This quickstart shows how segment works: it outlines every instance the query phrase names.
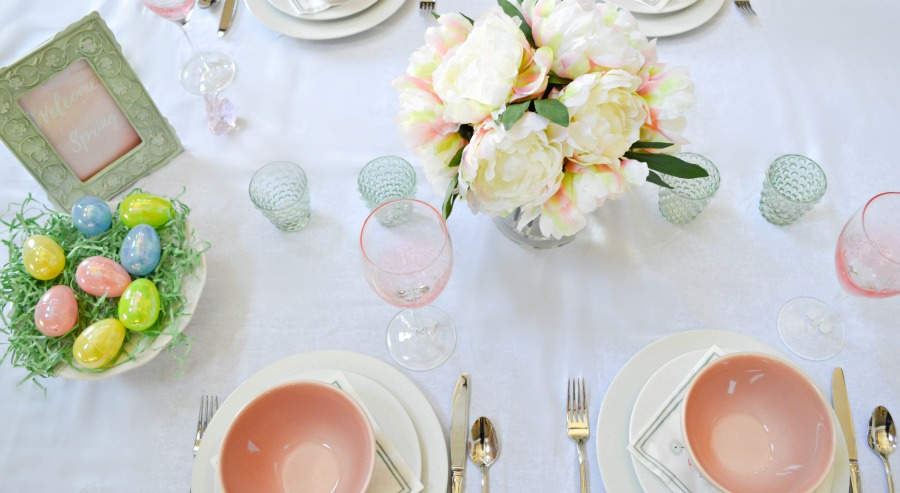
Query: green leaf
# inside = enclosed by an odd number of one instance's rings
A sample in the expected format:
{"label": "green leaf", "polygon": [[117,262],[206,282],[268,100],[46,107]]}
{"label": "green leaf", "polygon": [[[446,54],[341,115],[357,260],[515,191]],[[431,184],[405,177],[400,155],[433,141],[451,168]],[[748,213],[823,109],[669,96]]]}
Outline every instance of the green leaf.
{"label": "green leaf", "polygon": [[508,106],[502,115],[501,120],[505,130],[510,130],[518,120],[522,118],[529,107],[530,102],[526,101],[527,102],[518,103]]}
{"label": "green leaf", "polygon": [[465,147],[461,147],[456,153],[453,157],[448,164],[448,167],[458,167],[461,162],[462,155],[464,151]]}
{"label": "green leaf", "polygon": [[442,208],[443,215],[445,219],[449,218],[453,208],[454,203],[458,197],[457,189],[458,185],[458,175],[455,175],[451,181],[448,187],[446,195]]}
{"label": "green leaf", "polygon": [[440,16],[440,14],[438,14],[432,11],[431,13],[433,17],[437,20],[439,20]]}
{"label": "green leaf", "polygon": [[543,99],[541,100],[535,100],[535,109],[538,114],[561,126],[566,127],[569,125],[569,115],[567,107],[561,102],[555,99]]}
{"label": "green leaf", "polygon": [[532,48],[537,48],[533,36],[532,29],[527,23],[523,15],[519,9],[508,0],[498,0],[498,4],[509,17],[514,18],[518,18],[520,21],[520,28]]}
{"label": "green leaf", "polygon": [[672,176],[687,179],[699,178],[708,176],[708,172],[703,168],[698,165],[686,162],[674,156],[665,154],[654,154],[634,152],[626,152],[625,157],[647,163],[648,167],[652,170]]}
{"label": "green leaf", "polygon": [[555,85],[566,85],[573,81],[570,79],[564,78],[558,75],[551,71],[549,75],[548,83]]}
{"label": "green leaf", "polygon": [[473,20],[469,17],[464,14],[460,13],[458,14],[460,15],[471,23],[474,24],[474,20]]}
{"label": "green leaf", "polygon": [[652,171],[649,171],[649,174],[646,180],[647,181],[657,185],[661,187],[670,189],[674,187],[672,187],[663,181],[659,175]]}
{"label": "green leaf", "polygon": [[675,144],[667,142],[645,142],[639,141],[634,143],[631,147],[631,149],[662,149],[670,147]]}

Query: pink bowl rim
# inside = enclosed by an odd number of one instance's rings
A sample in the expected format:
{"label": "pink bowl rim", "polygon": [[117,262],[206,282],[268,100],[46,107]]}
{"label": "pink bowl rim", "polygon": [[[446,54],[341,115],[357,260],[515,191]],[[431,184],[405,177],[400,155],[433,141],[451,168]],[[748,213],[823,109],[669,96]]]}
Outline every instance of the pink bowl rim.
{"label": "pink bowl rim", "polygon": [[[725,361],[739,357],[756,357],[770,360],[787,368],[797,376],[814,392],[820,405],[825,409],[826,420],[830,425],[831,437],[828,454],[828,461],[829,467],[820,472],[819,476],[810,488],[796,493],[814,493],[829,475],[836,454],[837,442],[835,421],[829,404],[813,381],[796,364],[783,358],[770,354],[752,351],[741,351],[724,355],[709,364],[698,372],[688,386],[683,398],[682,409],[686,407],[697,382],[702,377]],[[686,413],[682,412],[681,421],[681,429],[685,447],[693,463],[705,480],[723,492],[730,493],[730,491],[716,481],[695,457],[686,430]]]}
{"label": "pink bowl rim", "polygon": [[[321,381],[298,379],[300,380],[285,381],[264,390],[243,405],[229,424],[222,438],[221,447],[224,448],[232,431],[234,424],[243,416],[250,405],[264,396],[290,388],[308,386],[317,387],[334,393],[349,403],[364,420],[366,432],[366,441],[371,451],[369,462],[366,467],[365,475],[366,479],[359,493],[364,493],[368,488],[373,474],[377,452],[373,426],[366,412],[356,400],[345,391]],[[224,469],[220,464],[217,476],[223,491],[225,490],[223,473]],[[220,448],[218,456],[222,453]]]}

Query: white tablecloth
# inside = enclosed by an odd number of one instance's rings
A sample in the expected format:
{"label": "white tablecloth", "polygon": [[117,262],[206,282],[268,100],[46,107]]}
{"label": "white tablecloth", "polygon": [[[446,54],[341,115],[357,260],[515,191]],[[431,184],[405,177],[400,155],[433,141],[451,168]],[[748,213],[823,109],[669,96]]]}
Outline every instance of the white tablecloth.
{"label": "white tablecloth", "polygon": [[[460,371],[472,374],[471,417],[491,416],[503,438],[502,455],[491,471],[494,491],[525,492],[577,491],[576,449],[564,433],[565,381],[583,375],[588,381],[593,424],[609,383],[632,355],[654,340],[689,329],[720,328],[748,334],[786,352],[774,324],[781,303],[800,294],[829,298],[838,290],[833,264],[834,241],[847,218],[876,192],[900,189],[896,137],[900,130],[900,70],[896,29],[900,6],[896,1],[752,0],[759,17],[746,19],[728,1],[710,22],[693,32],[658,41],[662,61],[691,67],[698,103],[689,111],[688,150],[709,156],[721,169],[722,187],[701,218],[686,226],[672,226],[657,212],[657,187],[648,185],[596,212],[590,230],[566,247],[549,251],[527,250],[502,237],[490,220],[459,205],[449,221],[456,256],[451,282],[435,304],[452,314],[460,335],[452,358],[437,370],[405,373],[422,388],[447,430],[452,390]],[[267,29],[240,4],[234,26],[224,39],[215,38],[218,8],[197,11],[188,29],[197,46],[225,51],[237,61],[239,73],[226,93],[239,108],[241,130],[221,138],[206,130],[202,101],[182,90],[176,76],[190,49],[176,27],[145,10],[138,1],[32,1],[0,2],[0,66],[10,64],[90,10],[99,10],[158,106],[177,131],[187,151],[137,184],[148,191],[181,197],[193,209],[192,220],[201,237],[209,241],[207,286],[188,330],[194,345],[183,367],[165,354],[138,370],[99,382],[45,380],[46,397],[6,363],[0,370],[0,491],[57,492],[177,492],[189,487],[197,405],[202,392],[226,396],[255,371],[286,356],[315,349],[348,349],[388,360],[383,328],[395,311],[367,286],[358,262],[358,230],[367,213],[355,190],[357,172],[370,158],[395,153],[419,165],[401,143],[394,121],[398,99],[389,82],[405,70],[408,53],[423,43],[423,30],[433,22],[411,0],[383,24],[354,37],[324,42],[298,41]],[[821,363],[794,358],[829,397],[832,368],[845,367],[866,491],[886,491],[881,463],[865,446],[864,429],[870,411],[880,403],[900,413],[899,299],[853,299],[840,306],[847,328],[846,348],[838,357]],[[776,227],[763,220],[757,209],[764,170],[775,157],[788,153],[804,154],[822,164],[830,183],[823,201],[793,226]],[[306,230],[290,234],[278,232],[255,210],[246,193],[250,177],[262,164],[282,158],[300,163],[310,175],[314,216]],[[6,148],[0,148],[0,207],[30,193],[45,201],[47,195]],[[594,430],[589,445],[591,491],[605,491],[593,446],[608,430]],[[492,2],[438,0],[438,11],[453,9],[475,17]],[[419,196],[435,204],[441,200],[425,182],[420,170]],[[469,465],[469,491],[476,489],[477,469]]]}

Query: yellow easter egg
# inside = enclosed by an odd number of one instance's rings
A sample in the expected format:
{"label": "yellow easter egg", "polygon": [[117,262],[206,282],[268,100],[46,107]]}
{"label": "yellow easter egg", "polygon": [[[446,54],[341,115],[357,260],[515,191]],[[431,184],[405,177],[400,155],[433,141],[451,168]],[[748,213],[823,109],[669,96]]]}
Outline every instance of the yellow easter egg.
{"label": "yellow easter egg", "polygon": [[58,276],[64,270],[66,257],[64,252],[57,242],[48,236],[40,235],[36,235],[27,239],[22,248],[22,253],[23,263],[26,270],[30,275],[39,280],[49,280]]}
{"label": "yellow easter egg", "polygon": [[175,217],[175,212],[171,202],[161,197],[146,193],[138,193],[127,196],[123,199],[120,205],[120,221],[131,229],[139,224],[146,224],[154,228],[157,228],[164,225]]}
{"label": "yellow easter egg", "polygon": [[123,344],[126,331],[125,327],[117,320],[113,318],[109,318],[94,323],[85,329],[76,339],[73,346],[73,356],[77,363],[86,368],[93,369],[102,368],[115,360]]}

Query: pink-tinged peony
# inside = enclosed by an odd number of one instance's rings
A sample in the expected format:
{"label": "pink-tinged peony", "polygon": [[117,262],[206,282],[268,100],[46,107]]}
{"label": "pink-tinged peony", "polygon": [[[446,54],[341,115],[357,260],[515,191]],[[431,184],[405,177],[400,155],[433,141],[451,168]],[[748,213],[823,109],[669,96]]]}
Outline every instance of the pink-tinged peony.
{"label": "pink-tinged peony", "polygon": [[[653,141],[672,142],[678,144],[684,144],[688,142],[682,136],[685,126],[684,112],[695,103],[695,97],[693,93],[693,85],[687,69],[683,67],[670,67],[660,64],[647,66],[641,71],[642,83],[638,93],[646,102],[648,109],[648,117],[641,132],[641,141]],[[677,147],[669,148],[666,152],[677,152]]]}
{"label": "pink-tinged peony", "polygon": [[432,74],[434,90],[445,106],[445,117],[450,121],[463,124],[478,124],[505,106],[512,99],[524,99],[540,93],[545,85],[553,53],[548,49],[533,51],[516,21],[504,14],[499,7],[493,7],[476,21],[472,31],[462,43],[448,51]]}
{"label": "pink-tinged peony", "polygon": [[550,133],[563,142],[564,153],[573,162],[583,165],[603,165],[618,166],[618,161],[640,137],[640,129],[647,119],[644,100],[636,92],[640,86],[641,78],[621,70],[612,70],[605,73],[591,73],[577,78],[562,90],[557,99],[568,108],[570,124],[567,128],[553,126]]}
{"label": "pink-tinged peony", "polygon": [[448,53],[464,42],[472,30],[473,26],[469,20],[457,13],[447,13],[439,16],[437,26],[429,27],[425,32],[425,44],[417,49],[410,55],[407,75],[431,82],[433,72]]}
{"label": "pink-tinged peony", "polygon": [[553,72],[562,77],[573,79],[585,74],[613,69],[621,69],[636,74],[644,64],[648,56],[655,59],[655,44],[648,42],[638,29],[631,14],[606,4],[597,5],[593,0],[523,0],[522,13],[531,27],[535,42],[538,47],[549,47],[554,52]]}
{"label": "pink-tinged peony", "polygon": [[483,212],[492,216],[505,215],[519,207],[526,209],[541,205],[557,192],[563,175],[563,161],[562,146],[548,137],[547,130],[550,125],[549,120],[529,111],[508,131],[489,119],[477,129],[471,141],[463,153],[459,177],[460,196],[464,198],[474,212]]}
{"label": "pink-tinged peony", "polygon": [[437,195],[443,196],[448,192],[448,188],[453,178],[458,172],[459,167],[451,167],[447,165],[461,148],[465,147],[468,142],[457,133],[452,133],[434,141],[416,151],[416,155],[421,159],[425,176]]}

